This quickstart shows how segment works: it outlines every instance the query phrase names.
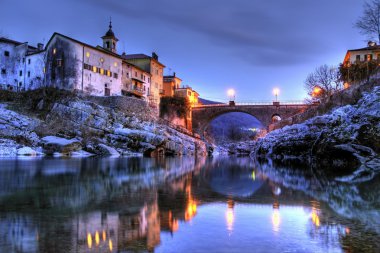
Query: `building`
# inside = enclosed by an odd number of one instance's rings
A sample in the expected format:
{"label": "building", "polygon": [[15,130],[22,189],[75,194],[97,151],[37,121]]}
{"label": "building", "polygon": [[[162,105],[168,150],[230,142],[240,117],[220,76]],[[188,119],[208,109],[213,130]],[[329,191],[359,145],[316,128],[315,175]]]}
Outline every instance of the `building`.
{"label": "building", "polygon": [[44,63],[43,50],[43,44],[38,44],[37,47],[29,46],[27,42],[23,43],[5,38],[0,38],[0,89],[6,89],[16,91],[26,90],[33,87],[37,87],[42,84]]}
{"label": "building", "polygon": [[0,88],[12,90],[23,90],[34,89],[46,86],[75,91],[80,91],[90,95],[103,96],[121,95],[132,96],[150,100],[156,108],[159,103],[159,91],[162,87],[163,78],[162,76],[164,65],[158,62],[158,56],[154,54],[153,57],[145,56],[141,58],[129,57],[125,53],[118,55],[117,46],[118,39],[112,29],[111,21],[108,30],[102,38],[102,46],[93,46],[59,33],[54,33],[44,48],[40,43],[37,48],[24,43],[18,42],[3,38],[0,39],[0,52],[2,56],[0,64]]}
{"label": "building", "polygon": [[179,88],[180,88],[182,81],[181,79],[177,77],[175,72],[174,71],[173,75],[164,76],[163,79],[163,91],[161,95],[162,96],[168,96],[173,97],[175,94],[175,90]]}
{"label": "building", "polygon": [[175,91],[175,96],[187,98],[192,108],[198,104],[199,94],[189,86],[184,86],[177,88]]}
{"label": "building", "polygon": [[368,61],[376,60],[376,61],[380,62],[380,46],[378,45],[374,42],[370,41],[366,47],[358,49],[352,49],[348,50],[345,56],[343,63],[344,66],[348,66],[348,65],[361,62]]}
{"label": "building", "polygon": [[148,98],[150,102],[158,107],[160,100],[160,93],[163,94],[163,74],[165,66],[158,61],[158,55],[153,52],[151,56],[143,54],[129,54],[123,56],[123,59],[132,64],[139,67],[143,70],[150,74],[150,79],[148,80],[150,84],[150,89],[148,94]]}

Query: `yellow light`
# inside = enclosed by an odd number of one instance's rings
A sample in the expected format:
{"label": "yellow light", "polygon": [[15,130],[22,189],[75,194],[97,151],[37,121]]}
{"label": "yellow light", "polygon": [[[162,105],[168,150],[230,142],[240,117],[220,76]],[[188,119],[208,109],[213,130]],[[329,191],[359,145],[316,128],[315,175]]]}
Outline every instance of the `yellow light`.
{"label": "yellow light", "polygon": [[101,68],[100,70],[100,74],[103,75],[104,75],[104,69]]}
{"label": "yellow light", "polygon": [[103,229],[102,236],[103,241],[107,240],[106,239],[106,233]]}
{"label": "yellow light", "polygon": [[272,215],[272,221],[273,229],[276,233],[277,232],[279,231],[280,221],[280,216],[279,211],[278,209],[274,209]]}
{"label": "yellow light", "polygon": [[90,233],[88,233],[87,236],[87,240],[88,248],[91,248],[92,246],[92,237]]}
{"label": "yellow light", "polygon": [[117,61],[116,63],[115,61],[114,66],[117,67],[118,65]]}
{"label": "yellow light", "polygon": [[252,171],[252,180],[255,181],[255,171]]}
{"label": "yellow light", "polygon": [[86,57],[89,58],[90,57],[90,53],[88,52],[86,52]]}
{"label": "yellow light", "polygon": [[276,96],[278,96],[280,92],[279,88],[274,88],[273,90],[273,94]]}
{"label": "yellow light", "polygon": [[93,72],[97,73],[95,72],[97,72],[97,67],[95,66],[93,66],[93,70],[92,68]]}
{"label": "yellow light", "polygon": [[53,54],[56,54],[56,48],[53,49]]}
{"label": "yellow light", "polygon": [[99,245],[99,242],[100,240],[98,231],[96,231],[95,235],[95,239],[96,245]]}
{"label": "yellow light", "polygon": [[233,97],[235,94],[235,90],[233,89],[229,89],[227,92],[227,93],[229,97]]}
{"label": "yellow light", "polygon": [[113,245],[112,240],[109,240],[109,250],[112,251],[113,249]]}
{"label": "yellow light", "polygon": [[313,224],[315,224],[318,228],[320,225],[320,220],[318,215],[314,209],[312,212],[312,220]]}
{"label": "yellow light", "polygon": [[226,216],[227,230],[232,231],[233,227],[234,219],[234,213],[233,208],[228,208],[226,212]]}

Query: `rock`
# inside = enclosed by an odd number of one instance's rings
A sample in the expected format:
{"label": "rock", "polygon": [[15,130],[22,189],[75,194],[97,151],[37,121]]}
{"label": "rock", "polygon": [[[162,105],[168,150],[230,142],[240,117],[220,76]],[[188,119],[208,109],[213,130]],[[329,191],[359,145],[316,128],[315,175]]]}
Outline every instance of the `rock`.
{"label": "rock", "polygon": [[95,150],[96,154],[100,155],[105,156],[119,157],[120,156],[119,152],[115,149],[104,144],[98,144],[95,148]]}
{"label": "rock", "polygon": [[81,143],[76,139],[67,139],[59,137],[53,136],[46,136],[41,139],[42,141],[42,146],[44,150],[45,153],[49,155],[53,155],[55,153],[69,154],[72,152],[81,150]]}
{"label": "rock", "polygon": [[29,147],[22,147],[24,148],[19,148],[17,151],[17,155],[22,156],[36,156],[42,154]]}
{"label": "rock", "polygon": [[17,149],[20,145],[15,142],[15,141],[7,139],[0,139],[0,157],[2,156],[9,157],[13,157],[17,156]]}

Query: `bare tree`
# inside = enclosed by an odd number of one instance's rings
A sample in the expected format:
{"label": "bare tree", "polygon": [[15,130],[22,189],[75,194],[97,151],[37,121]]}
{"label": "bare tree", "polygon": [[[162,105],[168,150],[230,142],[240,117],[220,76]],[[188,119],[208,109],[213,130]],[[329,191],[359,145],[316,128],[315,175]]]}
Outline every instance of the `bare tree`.
{"label": "bare tree", "polygon": [[373,0],[369,2],[365,2],[363,15],[359,18],[355,24],[355,27],[358,28],[361,34],[366,35],[368,39],[378,39],[379,44],[380,42],[380,0]]}
{"label": "bare tree", "polygon": [[342,85],[339,69],[333,66],[329,66],[325,64],[317,68],[316,68],[314,72],[309,74],[304,82],[304,86],[309,95],[315,98],[323,98],[328,96],[332,94],[336,91],[340,89]]}

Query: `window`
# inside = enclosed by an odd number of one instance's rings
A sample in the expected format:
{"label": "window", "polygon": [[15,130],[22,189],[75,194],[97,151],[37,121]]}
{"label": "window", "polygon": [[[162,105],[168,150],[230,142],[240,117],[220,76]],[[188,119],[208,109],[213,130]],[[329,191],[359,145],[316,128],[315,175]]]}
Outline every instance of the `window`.
{"label": "window", "polygon": [[22,71],[20,69],[19,74],[19,76],[22,76]]}
{"label": "window", "polygon": [[4,74],[2,75],[6,74],[6,69],[1,69],[1,74]]}
{"label": "window", "polygon": [[19,82],[19,86],[22,86],[22,82]]}
{"label": "window", "polygon": [[89,58],[90,56],[90,52],[86,52],[86,57]]}
{"label": "window", "polygon": [[188,96],[191,96],[191,91],[189,91],[187,92]]}
{"label": "window", "polygon": [[109,50],[110,46],[110,44],[107,40],[106,44],[106,48],[108,48]]}
{"label": "window", "polygon": [[114,72],[113,77],[117,79],[118,78],[118,74],[116,72],[115,74]]}
{"label": "window", "polygon": [[28,59],[28,64],[31,64],[31,59]]}
{"label": "window", "polygon": [[137,77],[137,72],[135,70],[135,77]]}
{"label": "window", "polygon": [[360,61],[360,55],[356,55],[356,61]]}
{"label": "window", "polygon": [[84,64],[84,69],[91,70],[92,70],[92,66],[87,64]]}
{"label": "window", "polygon": [[10,55],[9,51],[4,51],[4,56],[9,57]]}
{"label": "window", "polygon": [[117,67],[118,65],[118,63],[116,62],[114,62],[114,66]]}
{"label": "window", "polygon": [[107,76],[111,77],[112,73],[111,75],[111,71],[107,70]]}
{"label": "window", "polygon": [[92,70],[95,74],[97,72],[97,68],[98,67],[94,66],[93,65]]}
{"label": "window", "polygon": [[24,64],[25,62],[25,58],[23,56],[22,61]]}
{"label": "window", "polygon": [[126,75],[126,77],[130,78],[129,77],[129,72],[127,72]]}
{"label": "window", "polygon": [[31,74],[29,70],[28,72],[28,76],[29,78]]}
{"label": "window", "polygon": [[368,61],[372,61],[373,57],[373,55],[372,54],[368,54],[367,57],[366,61],[367,60]]}
{"label": "window", "polygon": [[104,58],[100,58],[100,62],[103,63],[104,62]]}
{"label": "window", "polygon": [[53,53],[55,56],[56,52],[56,48],[53,49]]}
{"label": "window", "polygon": [[101,68],[100,70],[100,74],[103,75],[104,75],[104,69]]}
{"label": "window", "polygon": [[60,67],[62,66],[62,59],[57,59],[56,62],[57,66]]}
{"label": "window", "polygon": [[141,74],[141,79],[143,79],[143,74]]}
{"label": "window", "polygon": [[97,68],[97,73],[101,74],[99,73],[101,73],[101,68]]}
{"label": "window", "polygon": [[150,83],[150,77],[148,77],[148,83]]}

